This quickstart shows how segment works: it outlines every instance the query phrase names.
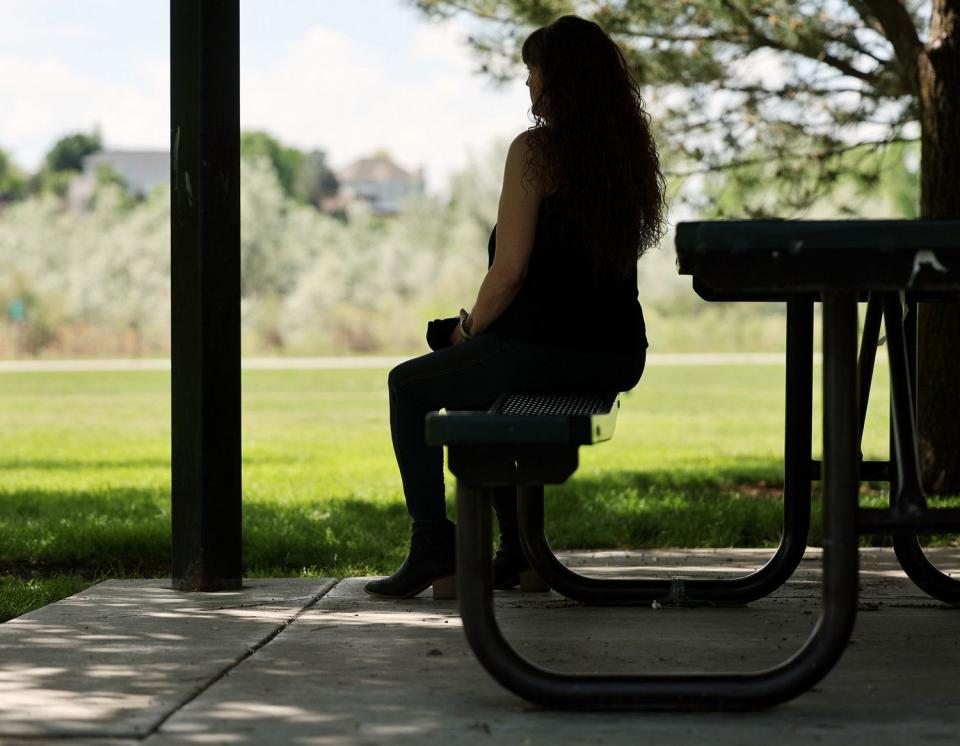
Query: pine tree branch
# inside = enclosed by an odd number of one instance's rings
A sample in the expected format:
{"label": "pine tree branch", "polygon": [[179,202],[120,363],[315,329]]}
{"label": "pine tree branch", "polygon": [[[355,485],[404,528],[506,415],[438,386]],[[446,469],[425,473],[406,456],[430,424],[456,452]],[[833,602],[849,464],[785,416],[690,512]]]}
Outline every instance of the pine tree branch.
{"label": "pine tree branch", "polygon": [[878,80],[877,70],[869,71],[862,71],[847,61],[826,52],[822,47],[817,54],[812,54],[806,50],[791,46],[780,40],[772,38],[756,27],[751,17],[745,13],[743,9],[729,0],[722,0],[722,4],[727,8],[730,13],[738,17],[748,31],[752,43],[756,46],[765,47],[802,56],[827,65],[847,75],[875,85]]}
{"label": "pine tree branch", "polygon": [[[680,33],[670,32],[660,29],[616,29],[614,36],[626,36],[654,41],[664,41],[672,43],[722,43],[741,46],[748,46],[758,40],[762,41],[764,46],[769,46],[782,51],[789,51],[809,57],[810,56],[797,49],[761,34],[752,25],[749,31],[745,32],[731,29],[709,33]],[[846,38],[823,33],[818,34],[824,43],[835,43],[842,44],[854,52],[870,58],[881,66],[887,64],[889,60],[879,56],[862,45]],[[850,64],[834,56],[830,60],[838,60],[844,64]],[[851,68],[847,67],[843,69],[848,75]],[[860,77],[864,74],[858,72],[853,76]],[[826,61],[819,57],[815,57],[819,61]]]}
{"label": "pine tree branch", "polygon": [[[831,28],[832,33],[828,33],[825,28],[813,26],[810,31],[825,43],[835,43],[843,45],[855,53],[869,57],[882,66],[889,64],[891,58],[881,56],[870,49],[856,37],[856,32],[869,27],[865,25],[836,22]],[[886,35],[876,29],[871,29],[885,41],[889,42]],[[848,0],[848,2],[856,2],[856,0]]]}
{"label": "pine tree branch", "polygon": [[773,158],[768,155],[739,159],[734,159],[723,163],[707,165],[702,167],[680,171],[676,170],[668,170],[664,171],[665,176],[681,178],[694,175],[725,171],[753,165],[767,164],[776,161],[813,160],[818,161],[869,146],[883,146],[898,143],[909,143],[920,142],[917,138],[894,137],[877,140],[863,141],[838,147],[797,153],[785,153]]}
{"label": "pine tree branch", "polygon": [[[503,16],[490,11],[484,11],[467,2],[461,2],[457,0],[443,0],[435,6],[446,6],[454,10],[468,14],[485,21],[493,21],[499,23],[512,25],[516,23],[516,19],[509,15]],[[433,4],[420,2],[413,0],[414,4],[420,7],[424,12],[429,13],[429,9]]]}
{"label": "pine tree branch", "polygon": [[872,99],[885,99],[890,98],[868,88],[849,87],[821,88],[804,85],[786,85],[780,88],[768,88],[758,85],[741,85],[743,86],[718,84],[716,87],[721,90],[736,93],[742,93],[762,96],[766,98],[772,97],[779,98],[797,95],[829,96],[834,94],[853,93]]}

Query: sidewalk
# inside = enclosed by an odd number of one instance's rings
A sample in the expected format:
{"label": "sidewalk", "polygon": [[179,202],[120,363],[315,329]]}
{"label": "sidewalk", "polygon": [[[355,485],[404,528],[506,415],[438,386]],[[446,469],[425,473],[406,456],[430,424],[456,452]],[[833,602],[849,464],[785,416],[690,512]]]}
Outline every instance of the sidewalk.
{"label": "sidewalk", "polygon": [[[656,744],[855,744],[953,743],[960,731],[960,613],[924,596],[897,570],[889,550],[862,551],[863,590],[854,640],[833,672],[814,690],[768,711],[733,714],[563,713],[536,709],[501,688],[478,665],[465,642],[453,602],[433,602],[428,596],[400,603],[371,598],[362,592],[363,578],[250,580],[241,592],[187,595],[168,590],[166,581],[110,581],[0,626],[0,737],[0,743],[60,743],[224,743],[373,744],[377,743]],[[585,608],[553,594],[498,593],[498,615],[506,633],[531,660],[562,670],[748,670],[772,666],[801,645],[817,617],[819,553],[811,549],[795,579],[771,598],[742,609]],[[762,564],[770,550],[680,550],[637,553],[605,552],[564,555],[582,571],[633,574],[740,573]],[[960,571],[960,549],[933,552],[937,564],[955,573]]]}
{"label": "sidewalk", "polygon": [[[386,356],[332,356],[328,357],[282,357],[242,358],[241,365],[242,370],[332,370],[355,369],[388,369],[407,359],[406,357]],[[171,370],[170,359],[153,358],[105,359],[52,360],[0,360],[0,372],[66,372],[140,370]],[[647,359],[647,365],[691,366],[704,365],[783,365],[785,360],[784,353],[650,353]],[[821,358],[820,353],[814,353],[814,361],[819,364]]]}

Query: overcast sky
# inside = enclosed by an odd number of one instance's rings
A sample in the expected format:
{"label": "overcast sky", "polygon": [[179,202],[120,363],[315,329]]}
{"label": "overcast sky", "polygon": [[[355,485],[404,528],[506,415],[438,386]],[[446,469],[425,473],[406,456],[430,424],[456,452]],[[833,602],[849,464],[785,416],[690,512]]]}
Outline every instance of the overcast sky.
{"label": "overcast sky", "polygon": [[[325,149],[335,167],[382,147],[388,148],[403,167],[424,166],[430,190],[442,189],[451,170],[465,163],[469,149],[483,151],[495,138],[508,138],[528,127],[529,100],[521,71],[509,85],[498,88],[472,71],[475,65],[464,42],[464,25],[428,23],[404,0],[241,0],[241,123],[244,128],[263,128],[296,147]],[[0,0],[0,144],[21,167],[34,171],[53,142],[65,133],[100,127],[107,148],[168,148],[169,139],[169,0]]]}

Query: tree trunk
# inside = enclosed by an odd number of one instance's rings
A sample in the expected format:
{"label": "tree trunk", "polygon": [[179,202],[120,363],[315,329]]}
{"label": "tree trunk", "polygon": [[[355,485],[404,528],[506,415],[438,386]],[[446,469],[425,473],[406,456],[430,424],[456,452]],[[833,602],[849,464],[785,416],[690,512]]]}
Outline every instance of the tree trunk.
{"label": "tree trunk", "polygon": [[[920,56],[918,71],[921,115],[921,218],[960,219],[960,0],[933,0],[929,40]],[[919,432],[919,447],[925,487],[930,493],[960,495],[960,303],[920,304],[918,343],[919,386],[917,411]]]}

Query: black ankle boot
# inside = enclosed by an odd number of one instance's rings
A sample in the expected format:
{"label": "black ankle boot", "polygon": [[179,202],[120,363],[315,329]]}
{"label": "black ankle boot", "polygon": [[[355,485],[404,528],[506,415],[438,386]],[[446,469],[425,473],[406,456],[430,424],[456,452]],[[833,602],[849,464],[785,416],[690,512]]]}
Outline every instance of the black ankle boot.
{"label": "black ankle boot", "polygon": [[519,575],[529,567],[520,542],[517,512],[517,497],[514,489],[498,489],[493,494],[493,503],[499,527],[499,545],[493,560],[493,569],[494,573],[493,588],[497,590],[509,589],[519,584]]}
{"label": "black ankle boot", "polygon": [[529,569],[529,565],[520,547],[512,548],[505,548],[502,536],[500,545],[493,559],[493,569],[494,575],[493,586],[494,590],[505,590],[517,586],[520,582],[520,574]]}
{"label": "black ankle boot", "polygon": [[[391,576],[368,582],[363,589],[368,593],[374,595],[395,598],[410,598],[416,596],[438,580],[450,578],[455,575],[456,562],[455,539],[455,525],[448,520],[440,525],[426,528],[416,527],[412,529],[410,551],[400,568]],[[449,589],[445,589],[444,596],[449,597]]]}
{"label": "black ankle boot", "polygon": [[549,590],[549,585],[531,568],[523,551],[520,539],[517,509],[517,498],[515,490],[498,488],[494,491],[493,502],[500,530],[498,549],[493,560],[493,589],[498,590],[506,590],[519,585],[522,591],[544,592]]}

